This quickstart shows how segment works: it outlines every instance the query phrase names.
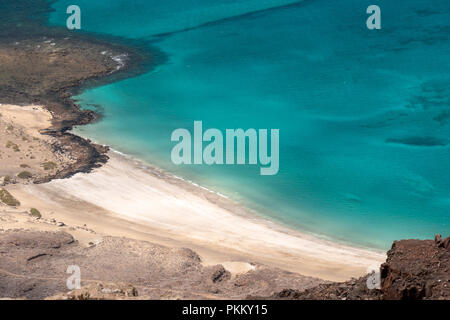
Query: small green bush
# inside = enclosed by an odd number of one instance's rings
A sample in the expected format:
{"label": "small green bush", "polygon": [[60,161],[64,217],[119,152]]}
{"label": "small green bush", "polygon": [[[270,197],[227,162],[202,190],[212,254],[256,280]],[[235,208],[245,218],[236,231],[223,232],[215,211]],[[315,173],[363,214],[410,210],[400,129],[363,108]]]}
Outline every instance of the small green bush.
{"label": "small green bush", "polygon": [[6,184],[11,182],[11,177],[8,175],[6,175],[3,180],[4,183]]}
{"label": "small green bush", "polygon": [[34,176],[29,172],[27,171],[23,171],[19,173],[18,176],[21,179],[30,179]]}
{"label": "small green bush", "polygon": [[30,211],[30,215],[32,216],[40,219],[42,216],[40,212],[35,208],[31,208]]}
{"label": "small green bush", "polygon": [[20,206],[20,202],[11,195],[7,190],[2,188],[0,191],[0,201],[9,206]]}
{"label": "small green bush", "polygon": [[57,164],[51,161],[49,161],[44,163],[43,162],[43,166],[44,170],[52,170],[56,168],[57,166]]}

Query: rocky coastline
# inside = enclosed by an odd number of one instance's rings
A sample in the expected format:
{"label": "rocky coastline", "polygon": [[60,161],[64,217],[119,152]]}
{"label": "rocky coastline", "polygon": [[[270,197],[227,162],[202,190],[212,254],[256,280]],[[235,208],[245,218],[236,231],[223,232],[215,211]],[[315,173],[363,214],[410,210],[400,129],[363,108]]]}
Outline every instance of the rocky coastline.
{"label": "rocky coastline", "polygon": [[[41,133],[55,138],[60,142],[53,145],[55,152],[69,152],[75,163],[51,175],[34,180],[34,183],[43,183],[56,179],[67,178],[79,172],[89,172],[94,168],[106,163],[108,147],[97,145],[88,140],[75,135],[69,132],[74,126],[87,124],[97,120],[102,115],[92,110],[82,110],[71,97],[85,88],[116,81],[144,72],[153,66],[160,57],[143,47],[143,43],[124,45],[125,40],[110,37],[106,40],[102,40],[89,34],[73,32],[59,27],[50,27],[46,25],[47,16],[51,9],[49,1],[9,1],[2,4],[0,16],[2,23],[0,30],[0,89],[0,104],[30,105],[30,104],[42,106],[52,114],[52,126]],[[16,14],[10,16],[10,12],[21,12],[19,22],[11,19],[18,19]]]}
{"label": "rocky coastline", "polygon": [[[326,281],[256,264],[252,270],[238,274],[229,272],[223,265],[203,266],[200,256],[195,252],[187,248],[172,249],[147,242],[115,237],[105,237],[101,243],[91,243],[89,247],[83,247],[70,234],[63,232],[40,232],[29,230],[8,230],[0,233],[0,298],[19,299],[82,300],[108,300],[187,299],[203,300],[220,299],[279,300],[450,300],[450,236],[443,240],[438,234],[435,240],[404,240],[394,242],[385,263],[380,267],[381,279],[380,288],[369,288],[367,284],[370,275],[340,283]],[[68,275],[64,273],[64,267],[75,262],[83,269],[82,288],[70,291],[65,286]]]}

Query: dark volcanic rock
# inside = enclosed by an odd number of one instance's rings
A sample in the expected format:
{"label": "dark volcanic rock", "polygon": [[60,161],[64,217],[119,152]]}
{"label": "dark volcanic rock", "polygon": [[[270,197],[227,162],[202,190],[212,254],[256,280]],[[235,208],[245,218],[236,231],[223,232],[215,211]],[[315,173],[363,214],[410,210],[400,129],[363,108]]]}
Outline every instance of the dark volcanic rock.
{"label": "dark volcanic rock", "polygon": [[387,261],[382,265],[381,270],[383,299],[450,299],[450,250],[439,243],[431,240],[408,240],[406,241],[396,241],[388,253]]}
{"label": "dark volcanic rock", "polygon": [[[59,232],[55,233],[51,232],[26,232],[22,233],[18,230],[16,231],[8,231],[3,234],[0,238],[0,248],[4,248],[5,250],[10,246],[14,246],[15,248],[32,249],[40,249],[44,250],[49,249],[58,249],[65,245],[69,245],[75,242],[74,238],[70,234],[63,232]],[[22,236],[16,236],[19,232]]]}
{"label": "dark volcanic rock", "polygon": [[284,290],[272,296],[273,299],[316,300],[361,300],[398,300],[441,299],[450,300],[450,250],[448,246],[450,236],[443,240],[439,234],[434,240],[408,240],[396,241],[388,252],[386,261],[381,267],[381,289],[368,289],[367,282],[369,275],[342,283],[336,283],[322,284],[318,286],[304,291],[292,290]]}
{"label": "dark volcanic rock", "polygon": [[443,248],[450,249],[450,237],[447,237],[447,238],[443,240],[440,234],[437,234],[435,237],[435,242],[438,246]]}
{"label": "dark volcanic rock", "polygon": [[231,274],[221,265],[217,265],[219,266],[214,266],[211,278],[212,282],[215,283],[229,280],[231,278]]}
{"label": "dark volcanic rock", "polygon": [[276,294],[271,298],[275,299],[292,300],[380,300],[380,290],[369,290],[367,286],[367,281],[368,275],[359,279],[353,279],[343,283],[330,283],[322,284],[318,286],[304,291],[300,291],[289,289],[284,290]]}

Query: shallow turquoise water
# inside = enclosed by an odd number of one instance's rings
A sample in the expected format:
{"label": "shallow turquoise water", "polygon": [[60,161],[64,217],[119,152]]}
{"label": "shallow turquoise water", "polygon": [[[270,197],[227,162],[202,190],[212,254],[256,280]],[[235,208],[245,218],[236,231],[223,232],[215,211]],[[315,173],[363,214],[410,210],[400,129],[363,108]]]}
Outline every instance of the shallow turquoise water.
{"label": "shallow turquoise water", "polygon": [[[293,227],[341,240],[378,248],[387,248],[395,238],[431,238],[436,233],[448,234],[450,230],[450,139],[450,3],[446,0],[422,1],[377,1],[382,11],[382,30],[370,31],[365,27],[366,9],[372,2],[359,0],[329,1],[214,0],[167,1],[131,0],[78,0],[82,10],[84,30],[148,40],[168,55],[168,62],[145,75],[87,91],[77,97],[83,105],[100,104],[104,109],[105,117],[101,122],[77,129],[82,133],[126,153],[131,154],[227,195],[261,213]],[[202,120],[205,128],[280,128],[280,173],[275,176],[260,176],[258,166],[175,166],[170,161],[170,135],[175,128],[193,128],[193,120]],[[55,3],[51,24],[65,24],[65,9],[72,1],[61,0]]]}

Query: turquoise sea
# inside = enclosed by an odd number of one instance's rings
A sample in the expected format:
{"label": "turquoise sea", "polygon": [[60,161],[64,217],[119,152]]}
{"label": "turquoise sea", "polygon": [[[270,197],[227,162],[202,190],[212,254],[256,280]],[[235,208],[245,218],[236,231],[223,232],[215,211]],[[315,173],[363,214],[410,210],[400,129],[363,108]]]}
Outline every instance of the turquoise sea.
{"label": "turquoise sea", "polygon": [[[450,2],[446,0],[379,0],[375,2],[381,8],[382,30],[368,30],[366,9],[374,1],[358,0],[164,0],[77,0],[82,12],[82,30],[144,41],[167,55],[167,60],[147,74],[85,91],[77,97],[83,107],[101,105],[105,116],[100,122],[76,129],[84,135],[226,195],[263,215],[295,228],[330,238],[370,247],[387,249],[395,238],[431,238],[437,233],[450,234]],[[172,131],[178,128],[192,129],[194,120],[202,120],[205,128],[280,129],[280,170],[277,176],[261,176],[257,166],[174,166],[170,160]],[[66,9],[73,0],[58,0],[53,5],[55,10],[50,17],[50,24],[65,25]]]}

